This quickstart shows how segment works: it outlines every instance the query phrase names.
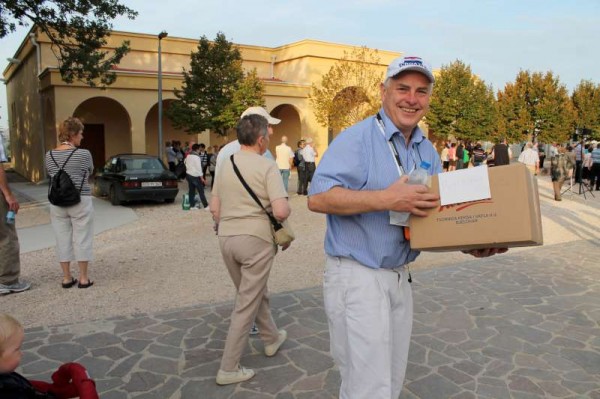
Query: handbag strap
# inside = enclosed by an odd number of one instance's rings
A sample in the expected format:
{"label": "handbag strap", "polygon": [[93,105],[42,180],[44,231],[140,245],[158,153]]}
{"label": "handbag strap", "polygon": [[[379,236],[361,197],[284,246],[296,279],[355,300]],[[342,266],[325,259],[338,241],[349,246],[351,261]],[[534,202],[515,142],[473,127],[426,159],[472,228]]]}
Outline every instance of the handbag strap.
{"label": "handbag strap", "polygon": [[276,231],[283,227],[272,214],[268,212],[262,204],[259,199],[244,179],[234,161],[234,155],[230,155],[230,159],[232,163],[234,171],[242,184],[247,191],[250,195],[255,201],[265,212],[269,218],[275,230]]}

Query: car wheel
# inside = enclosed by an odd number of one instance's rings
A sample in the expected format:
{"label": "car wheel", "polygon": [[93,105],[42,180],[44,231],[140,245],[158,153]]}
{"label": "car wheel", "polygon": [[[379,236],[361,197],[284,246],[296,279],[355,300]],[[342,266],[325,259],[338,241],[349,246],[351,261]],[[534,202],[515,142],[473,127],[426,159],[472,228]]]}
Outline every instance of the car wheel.
{"label": "car wheel", "polygon": [[166,203],[174,203],[175,199],[176,198],[168,198],[163,201]]}
{"label": "car wheel", "polygon": [[103,194],[98,183],[96,181],[93,186],[93,195],[97,197],[101,197]]}
{"label": "car wheel", "polygon": [[111,204],[116,206],[121,204],[121,202],[118,197],[116,191],[116,189],[114,185],[110,186],[109,197]]}

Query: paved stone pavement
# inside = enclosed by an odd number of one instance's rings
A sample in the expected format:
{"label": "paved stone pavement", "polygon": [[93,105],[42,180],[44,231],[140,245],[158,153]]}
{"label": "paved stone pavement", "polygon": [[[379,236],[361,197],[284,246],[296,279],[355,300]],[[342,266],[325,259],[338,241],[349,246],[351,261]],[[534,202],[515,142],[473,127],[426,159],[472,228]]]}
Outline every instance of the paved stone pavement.
{"label": "paved stone pavement", "polygon": [[[600,289],[599,242],[578,241],[573,243],[541,247],[447,267],[413,272],[415,319],[407,375],[401,399],[538,398],[600,398]],[[103,399],[141,398],[146,399],[317,399],[338,397],[339,374],[329,354],[328,331],[320,287],[303,290],[272,295],[272,308],[277,324],[288,330],[289,338],[275,357],[267,359],[262,353],[263,346],[259,338],[252,338],[241,363],[258,371],[253,380],[221,388],[214,383],[226,335],[232,303],[204,305],[157,314],[141,314],[77,324],[27,329],[21,372],[30,378],[48,380],[52,372],[63,362],[78,361],[88,368]]]}

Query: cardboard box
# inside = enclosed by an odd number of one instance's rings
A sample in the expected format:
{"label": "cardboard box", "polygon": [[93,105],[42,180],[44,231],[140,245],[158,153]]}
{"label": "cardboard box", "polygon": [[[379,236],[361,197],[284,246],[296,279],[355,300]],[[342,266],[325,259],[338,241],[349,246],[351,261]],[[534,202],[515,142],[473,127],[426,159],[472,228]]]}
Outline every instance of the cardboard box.
{"label": "cardboard box", "polygon": [[[491,199],[475,201],[434,208],[425,217],[411,216],[409,221],[410,227],[411,247],[418,250],[429,251],[442,251],[465,250],[484,248],[501,248],[543,245],[543,238],[537,180],[522,163],[516,163],[511,165],[492,167],[488,169]],[[438,177],[433,176],[431,186],[432,191],[439,193]]]}

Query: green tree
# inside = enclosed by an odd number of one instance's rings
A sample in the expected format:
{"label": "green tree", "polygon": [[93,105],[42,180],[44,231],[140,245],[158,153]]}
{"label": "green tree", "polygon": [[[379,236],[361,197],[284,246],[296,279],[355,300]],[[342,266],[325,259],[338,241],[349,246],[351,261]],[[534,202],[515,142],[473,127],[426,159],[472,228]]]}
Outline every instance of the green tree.
{"label": "green tree", "polygon": [[470,67],[461,61],[457,60],[452,63],[442,67],[435,83],[430,104],[430,110],[427,115],[426,122],[435,135],[439,137],[455,136],[454,138],[474,141],[491,138],[496,122],[496,115],[495,100],[492,88],[472,74]]}
{"label": "green tree", "polygon": [[216,117],[216,121],[220,122],[223,129],[228,129],[236,126],[243,111],[252,106],[265,106],[264,95],[264,84],[258,76],[255,68],[246,74],[233,93],[232,101],[227,105],[221,114]]}
{"label": "green tree", "polygon": [[577,127],[591,129],[592,131],[592,138],[596,139],[600,139],[600,85],[596,85],[592,82],[588,80],[582,80],[575,89],[571,98],[577,115],[575,124]]}
{"label": "green tree", "polygon": [[202,36],[198,45],[197,51],[191,53],[191,59],[190,70],[183,69],[184,80],[181,91],[176,89],[174,93],[178,100],[173,102],[167,111],[167,115],[172,121],[176,128],[182,128],[189,133],[196,133],[208,129],[216,132],[221,135],[226,135],[227,123],[220,119],[220,115],[229,107],[244,75],[242,68],[242,61],[240,52],[232,43],[228,41],[223,33],[219,32],[213,42],[209,41],[206,36]]}
{"label": "green tree", "polygon": [[345,52],[341,59],[337,61],[323,77],[320,84],[312,84],[309,98],[317,121],[320,125],[332,129],[341,130],[377,112],[380,106],[379,86],[382,74],[380,69],[378,51],[362,47],[349,53]]}
{"label": "green tree", "polygon": [[517,75],[515,82],[506,84],[504,90],[497,93],[497,106],[499,118],[498,121],[498,134],[506,137],[509,142],[517,142],[522,141],[530,129],[529,122],[530,117],[527,111],[526,87],[528,87],[529,73],[521,72]]}
{"label": "green tree", "polygon": [[573,131],[575,116],[575,112],[566,88],[552,72],[543,73],[539,72],[520,71],[514,83],[508,83],[502,91],[498,92],[498,108],[500,116],[500,122],[498,126],[499,132],[516,141],[530,140],[544,142],[561,142],[566,140]]}
{"label": "green tree", "polygon": [[113,83],[116,78],[113,68],[129,50],[129,42],[125,41],[111,52],[104,51],[112,26],[111,21],[122,14],[133,20],[138,13],[114,0],[64,0],[42,1],[14,0],[1,0],[0,5],[0,39],[15,31],[17,26],[26,26],[30,23],[34,23],[38,30],[46,34],[52,43],[52,49],[58,61],[61,75],[64,81],[71,84],[75,79],[94,87],[98,85],[104,87]]}

